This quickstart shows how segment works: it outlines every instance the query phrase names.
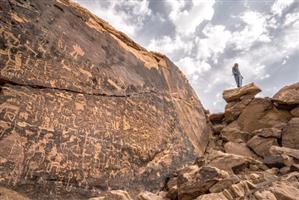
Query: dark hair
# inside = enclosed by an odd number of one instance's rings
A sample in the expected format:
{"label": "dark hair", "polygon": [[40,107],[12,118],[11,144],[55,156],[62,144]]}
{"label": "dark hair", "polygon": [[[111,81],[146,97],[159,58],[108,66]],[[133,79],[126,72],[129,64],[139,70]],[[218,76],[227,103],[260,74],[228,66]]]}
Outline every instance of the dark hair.
{"label": "dark hair", "polygon": [[235,63],[234,66],[238,66],[238,63]]}

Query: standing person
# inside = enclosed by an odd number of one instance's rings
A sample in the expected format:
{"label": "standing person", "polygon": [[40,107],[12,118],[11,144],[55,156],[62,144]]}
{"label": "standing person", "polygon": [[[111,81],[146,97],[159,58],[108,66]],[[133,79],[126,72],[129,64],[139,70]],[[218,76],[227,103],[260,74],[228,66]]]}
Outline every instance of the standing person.
{"label": "standing person", "polygon": [[237,87],[241,87],[242,86],[242,82],[243,76],[241,74],[238,65],[239,67],[238,63],[235,63],[233,67],[232,68],[232,72],[236,82],[237,86]]}

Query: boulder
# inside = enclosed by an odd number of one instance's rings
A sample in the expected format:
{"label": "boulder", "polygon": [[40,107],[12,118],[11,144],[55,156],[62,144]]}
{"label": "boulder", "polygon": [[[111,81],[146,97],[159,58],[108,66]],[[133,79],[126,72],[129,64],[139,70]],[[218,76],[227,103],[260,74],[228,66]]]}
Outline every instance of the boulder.
{"label": "boulder", "polygon": [[298,149],[294,149],[283,147],[276,146],[272,146],[270,149],[270,152],[275,155],[276,153],[276,155],[280,155],[284,154],[292,157],[298,160],[299,160],[299,151]]}
{"label": "boulder", "polygon": [[220,193],[212,193],[210,194],[206,194],[202,195],[199,197],[194,200],[230,200],[226,198],[224,194]]}
{"label": "boulder", "polygon": [[299,117],[299,106],[296,107],[289,112],[295,117]]}
{"label": "boulder", "polygon": [[222,192],[227,199],[231,200],[240,199],[244,198],[247,194],[249,192],[254,189],[255,189],[255,185],[251,182],[247,180],[243,180],[245,181],[241,181],[238,183],[233,185],[229,188],[225,190]]}
{"label": "boulder", "polygon": [[31,200],[31,199],[25,196],[25,195],[18,192],[4,187],[0,187],[0,199],[3,200]]}
{"label": "boulder", "polygon": [[223,97],[226,102],[238,101],[243,96],[247,95],[254,96],[260,92],[261,92],[261,89],[257,87],[254,83],[251,83],[242,87],[233,89],[225,90],[223,93]]}
{"label": "boulder", "polygon": [[242,156],[233,154],[225,153],[218,151],[214,151],[210,152],[207,159],[208,159],[207,164],[209,166],[215,167],[222,170],[226,171],[230,174],[236,174],[240,173],[244,170],[251,167],[253,168],[265,170],[267,167],[257,160]]}
{"label": "boulder", "polygon": [[270,154],[264,158],[264,163],[270,167],[273,167],[282,168],[285,166],[293,168],[298,168],[299,152],[299,150],[297,149],[285,148],[287,147],[272,146],[271,148],[270,146],[269,152]]}
{"label": "boulder", "polygon": [[139,191],[158,191],[168,175],[183,166],[192,163],[197,156],[204,154],[208,141],[209,128],[204,110],[194,91],[181,71],[166,56],[148,51],[95,15],[68,0],[26,1],[5,0],[0,3],[1,10],[0,15],[0,88],[1,92],[0,105],[0,157],[3,161],[0,165],[0,184],[10,188],[24,190],[29,198],[49,199],[85,199],[106,191],[110,188],[127,190],[133,197]]}
{"label": "boulder", "polygon": [[137,196],[137,200],[164,200],[166,199],[162,197],[157,195],[150,192],[142,192]]}
{"label": "boulder", "polygon": [[255,196],[256,200],[278,200],[272,192],[265,190],[263,191],[258,191],[254,193],[254,198]]}
{"label": "boulder", "polygon": [[273,102],[274,100],[277,104],[288,105],[299,105],[299,82],[297,83],[287,86],[284,87],[276,93],[273,97]]}
{"label": "boulder", "polygon": [[222,129],[220,133],[222,138],[226,141],[237,142],[246,142],[251,138],[251,134],[248,132],[242,131],[240,127],[237,122],[238,121],[234,121]]}
{"label": "boulder", "polygon": [[285,148],[286,147],[292,148],[299,149],[299,118],[292,118],[288,123],[287,127],[283,130],[282,135],[282,144]]}
{"label": "boulder", "polygon": [[178,185],[177,181],[177,177],[174,177],[170,179],[167,183],[166,188],[165,188],[167,192],[166,197],[172,200],[175,199],[179,198],[178,197],[178,189],[177,185]]}
{"label": "boulder", "polygon": [[[269,189],[275,196],[278,200],[298,200],[299,194],[299,186],[297,181],[297,184],[292,184],[288,182],[275,182],[272,187],[269,188]],[[299,179],[296,180],[299,181]]]}
{"label": "boulder", "polygon": [[191,200],[209,191],[210,188],[218,182],[218,181],[228,177],[228,173],[225,172],[214,167],[207,166],[203,166],[205,167],[197,168],[195,166],[194,170],[187,172],[189,173],[183,172],[185,173],[179,172],[178,181],[178,199],[183,200]]}
{"label": "boulder", "polygon": [[225,119],[224,117],[225,122],[229,123],[237,119],[238,117],[246,106],[252,101],[253,97],[251,96],[245,96],[245,98],[242,98],[242,96],[240,101],[236,101],[230,102],[225,106],[225,114],[224,112]]}
{"label": "boulder", "polygon": [[286,175],[279,178],[273,178],[254,185],[251,181],[245,180],[239,182],[226,189],[222,192],[218,193],[205,194],[195,199],[198,200],[233,200],[237,199],[252,200],[293,200],[297,199],[298,195],[299,187],[298,183],[299,179],[298,173],[291,173]]}
{"label": "boulder", "polygon": [[222,123],[222,122],[224,118],[224,113],[220,112],[221,113],[215,113],[208,115],[209,120],[213,123],[211,124],[218,124]]}
{"label": "boulder", "polygon": [[209,190],[211,193],[216,193],[221,192],[226,189],[230,187],[232,185],[240,181],[240,178],[239,177],[235,175],[232,175],[222,180],[218,180],[220,181],[218,182],[212,186]]}
{"label": "boulder", "polygon": [[254,136],[254,137],[250,139],[247,143],[247,146],[251,148],[256,154],[262,157],[265,157],[269,155],[270,153],[269,151],[271,146],[275,145],[278,146],[277,139],[275,138],[265,138],[258,136]]}
{"label": "boulder", "polygon": [[231,154],[241,155],[242,156],[249,157],[257,159],[257,156],[247,147],[246,143],[227,142],[224,146],[225,152]]}
{"label": "boulder", "polygon": [[291,116],[289,112],[284,110],[280,110],[275,107],[269,98],[255,98],[255,99],[251,101],[248,105],[243,111],[239,117],[236,121],[241,130],[244,131],[252,132],[259,129],[265,128],[269,128],[274,127],[279,124],[286,123],[291,119]]}
{"label": "boulder", "polygon": [[269,167],[276,168],[283,168],[285,166],[292,166],[293,164],[293,159],[290,157],[286,155],[272,154],[271,155],[265,156],[263,162],[265,164]]}
{"label": "boulder", "polygon": [[125,191],[121,190],[110,190],[112,191],[108,191],[103,193],[99,196],[97,197],[90,198],[87,200],[132,200],[132,199],[129,194]]}
{"label": "boulder", "polygon": [[274,128],[264,128],[256,130],[252,132],[252,135],[255,135],[260,136],[266,138],[279,138],[277,139],[281,138],[281,136],[282,130],[278,128],[272,127]]}

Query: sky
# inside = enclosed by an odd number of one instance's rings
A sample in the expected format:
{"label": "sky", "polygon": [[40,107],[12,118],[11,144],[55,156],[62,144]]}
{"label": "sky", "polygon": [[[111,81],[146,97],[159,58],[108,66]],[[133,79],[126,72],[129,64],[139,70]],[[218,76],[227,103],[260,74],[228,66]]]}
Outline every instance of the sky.
{"label": "sky", "polygon": [[299,0],[74,0],[79,4],[106,21],[117,29],[123,32],[142,46],[149,50],[162,53],[169,57],[184,73],[206,109],[212,112],[222,112],[226,104],[222,98],[222,91],[236,86],[231,70],[232,65],[237,62],[244,78],[243,84],[254,82],[263,90],[258,96],[272,96],[283,86],[299,82]]}

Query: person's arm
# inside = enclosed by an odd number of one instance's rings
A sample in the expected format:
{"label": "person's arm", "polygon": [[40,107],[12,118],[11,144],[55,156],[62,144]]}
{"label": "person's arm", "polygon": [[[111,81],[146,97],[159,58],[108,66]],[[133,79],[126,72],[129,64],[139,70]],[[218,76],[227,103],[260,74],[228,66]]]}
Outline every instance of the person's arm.
{"label": "person's arm", "polygon": [[236,74],[242,76],[240,72],[238,67],[236,67]]}
{"label": "person's arm", "polygon": [[238,73],[240,73],[238,69],[235,67],[233,67],[232,70],[233,75],[238,75]]}

